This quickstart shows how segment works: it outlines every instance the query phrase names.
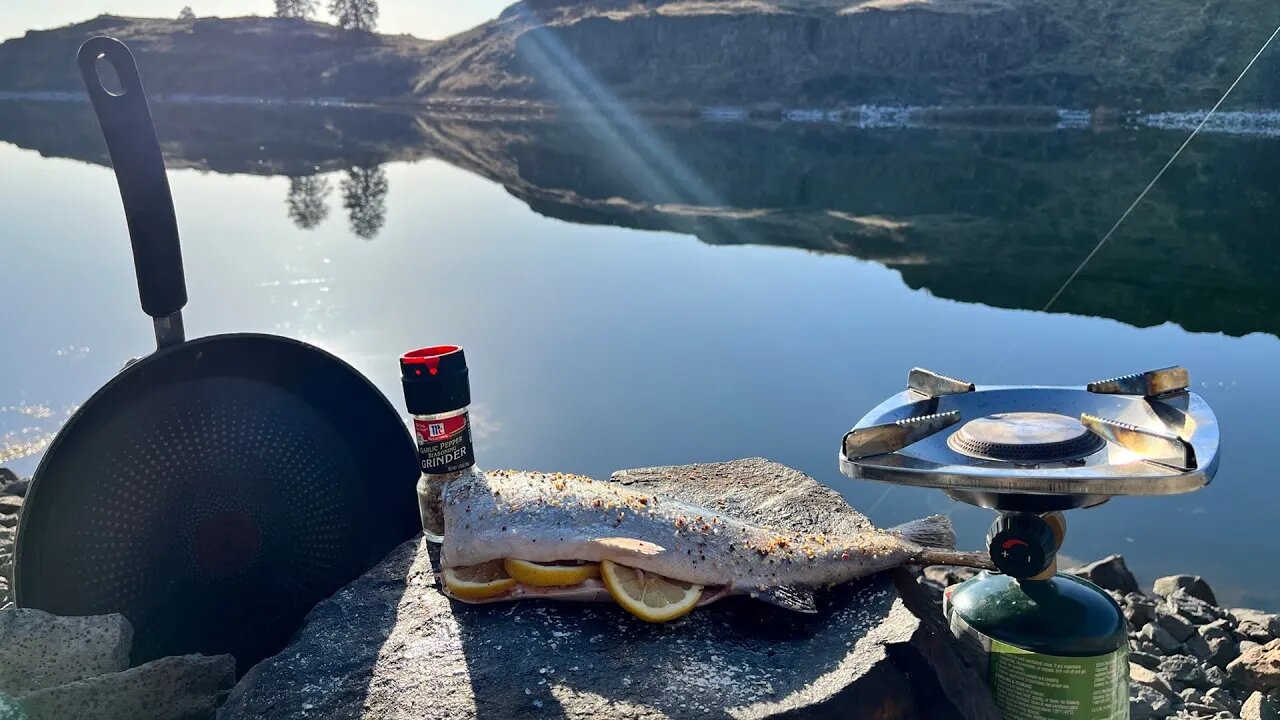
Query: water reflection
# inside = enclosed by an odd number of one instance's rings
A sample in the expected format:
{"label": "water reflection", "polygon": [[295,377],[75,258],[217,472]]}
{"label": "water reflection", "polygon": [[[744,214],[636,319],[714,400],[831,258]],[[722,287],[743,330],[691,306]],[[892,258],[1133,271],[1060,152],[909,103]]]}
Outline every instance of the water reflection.
{"label": "water reflection", "polygon": [[366,240],[374,239],[385,223],[386,211],[386,198],[389,188],[385,171],[378,164],[370,167],[355,166],[347,170],[341,184],[343,206],[348,212],[350,227],[353,234]]}
{"label": "water reflection", "polygon": [[332,188],[328,179],[320,176],[290,177],[287,201],[288,215],[297,227],[305,230],[314,229],[328,217],[329,211],[327,200]]}
{"label": "water reflection", "polygon": [[[863,131],[851,128],[795,124],[654,122],[641,139],[605,122],[496,121],[350,109],[157,106],[155,114],[169,165],[225,172],[291,176],[286,211],[298,228],[312,229],[327,219],[329,195],[335,182],[353,235],[372,240],[385,224],[388,182],[383,163],[434,157],[498,182],[539,213],[567,221],[694,234],[706,243],[779,245],[870,259],[899,271],[908,285],[947,298],[1005,308],[1039,309],[1182,138],[1178,133],[929,129]],[[1197,140],[1117,236],[1054,306],[1057,312],[1113,318],[1140,327],[1172,322],[1190,330],[1242,335],[1252,332],[1280,333],[1280,290],[1268,271],[1280,263],[1280,247],[1273,240],[1274,187],[1280,182],[1279,139],[1205,136]],[[86,105],[8,103],[0,117],[0,139],[42,152],[104,164],[107,157]]]}

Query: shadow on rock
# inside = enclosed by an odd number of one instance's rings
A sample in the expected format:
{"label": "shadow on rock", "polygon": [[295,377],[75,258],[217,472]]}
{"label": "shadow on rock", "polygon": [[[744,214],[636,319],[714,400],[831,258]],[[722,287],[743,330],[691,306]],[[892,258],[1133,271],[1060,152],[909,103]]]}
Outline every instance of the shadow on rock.
{"label": "shadow on rock", "polygon": [[[327,717],[361,717],[383,649],[397,626],[399,611],[411,577],[412,566],[389,561],[401,556],[418,541],[412,540],[401,545],[381,563],[316,607],[306,617],[303,628],[282,652],[259,663],[246,673],[216,717],[315,717],[308,714],[309,708],[332,705],[342,710]],[[276,688],[273,693],[264,695],[245,691],[263,687]]]}

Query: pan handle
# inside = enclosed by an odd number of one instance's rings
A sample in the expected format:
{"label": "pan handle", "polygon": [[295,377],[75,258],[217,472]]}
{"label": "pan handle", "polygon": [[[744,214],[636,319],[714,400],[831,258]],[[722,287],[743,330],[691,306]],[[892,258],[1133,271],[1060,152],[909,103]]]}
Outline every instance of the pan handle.
{"label": "pan handle", "polygon": [[[184,340],[180,311],[188,301],[176,218],[161,152],[146,96],[133,55],[124,44],[113,38],[98,36],[87,40],[78,51],[78,66],[103,133],[120,190],[129,230],[142,309],[155,320],[158,345],[165,346]],[[111,65],[119,78],[121,91],[117,94],[104,87],[98,71],[100,60]]]}

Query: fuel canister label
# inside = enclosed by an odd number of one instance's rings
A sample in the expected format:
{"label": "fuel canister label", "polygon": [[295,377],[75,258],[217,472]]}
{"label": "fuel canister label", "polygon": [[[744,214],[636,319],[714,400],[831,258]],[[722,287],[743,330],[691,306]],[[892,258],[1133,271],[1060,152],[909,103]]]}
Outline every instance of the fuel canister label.
{"label": "fuel canister label", "polygon": [[1108,655],[1084,657],[1067,657],[1038,654],[991,639],[989,654],[989,682],[1004,720],[1129,720],[1127,645]]}
{"label": "fuel canister label", "polygon": [[474,465],[474,455],[468,414],[464,412],[456,416],[437,419],[413,419],[422,472],[430,474],[443,474],[462,470]]}

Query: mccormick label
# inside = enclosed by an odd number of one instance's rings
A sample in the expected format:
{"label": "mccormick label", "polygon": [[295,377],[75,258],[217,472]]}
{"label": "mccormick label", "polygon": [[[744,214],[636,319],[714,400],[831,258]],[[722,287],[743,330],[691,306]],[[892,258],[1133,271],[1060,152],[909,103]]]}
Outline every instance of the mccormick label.
{"label": "mccormick label", "polygon": [[430,474],[445,474],[465,469],[474,465],[474,457],[468,412],[444,418],[430,419],[414,418],[414,425],[422,472]]}

